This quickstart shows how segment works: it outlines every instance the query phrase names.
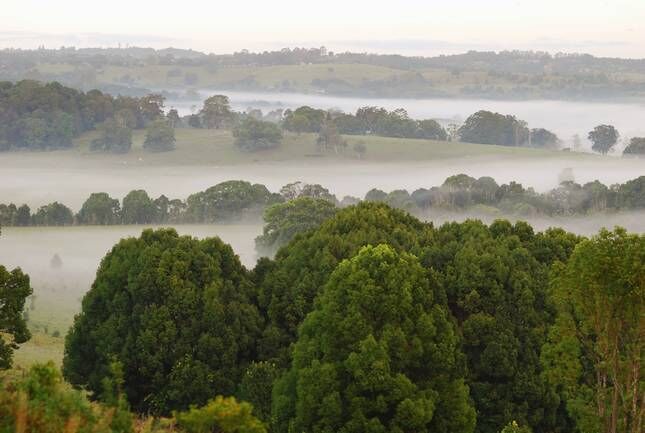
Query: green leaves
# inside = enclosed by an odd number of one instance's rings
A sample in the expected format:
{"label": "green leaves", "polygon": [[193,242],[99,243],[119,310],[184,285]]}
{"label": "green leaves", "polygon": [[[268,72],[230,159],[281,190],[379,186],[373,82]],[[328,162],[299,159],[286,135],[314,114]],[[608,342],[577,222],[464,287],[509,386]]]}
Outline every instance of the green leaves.
{"label": "green leaves", "polygon": [[202,404],[217,394],[233,394],[248,363],[255,358],[255,342],[260,332],[262,322],[257,309],[249,303],[253,294],[246,271],[230,248],[218,239],[197,240],[186,236],[178,236],[174,230],[143,231],[140,238],[123,239],[103,260],[92,288],[84,298],[82,310],[67,338],[63,367],[65,376],[73,384],[83,386],[96,393],[100,391],[100,382],[109,369],[108,360],[115,359],[123,365],[124,389],[134,410],[167,413],[171,410],[187,408],[190,403]]}
{"label": "green leaves", "polygon": [[4,266],[0,265],[0,335],[0,355],[0,370],[11,368],[13,351],[18,348],[18,345],[26,342],[31,336],[25,320],[23,316],[23,311],[26,298],[31,295],[33,291],[30,285],[29,276],[23,273],[19,268],[9,271]]}
{"label": "green leaves", "polygon": [[[275,402],[276,431],[390,431],[411,432],[432,431],[471,432],[474,426],[474,409],[470,406],[454,360],[458,349],[454,331],[443,308],[434,304],[434,296],[425,272],[414,256],[398,252],[386,245],[363,247],[355,257],[342,262],[331,275],[315,307],[302,324],[294,350],[292,368],[276,386]],[[465,412],[459,418],[449,411],[434,411],[441,400],[459,394],[464,401],[458,407]],[[284,419],[285,405],[291,406],[289,419]],[[460,423],[454,424],[452,419],[461,419]],[[287,386],[295,380],[295,388]],[[448,423],[452,429],[443,430]]]}

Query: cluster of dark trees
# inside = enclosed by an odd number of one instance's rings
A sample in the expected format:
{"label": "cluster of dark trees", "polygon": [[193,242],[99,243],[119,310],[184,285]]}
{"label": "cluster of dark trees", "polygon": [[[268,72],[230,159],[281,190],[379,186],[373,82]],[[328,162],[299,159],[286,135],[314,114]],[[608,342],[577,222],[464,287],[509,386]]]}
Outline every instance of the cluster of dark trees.
{"label": "cluster of dark trees", "polygon": [[496,433],[530,431],[534,433],[565,432],[640,433],[643,379],[638,368],[643,348],[643,294],[642,269],[645,257],[645,236],[627,234],[619,228],[587,240],[556,228],[537,234],[527,223],[498,220],[489,226],[474,220],[435,227],[381,203],[366,202],[339,211],[316,227],[299,234],[272,259],[262,258],[251,272],[243,267],[231,248],[216,238],[200,240],[177,234],[173,229],[145,230],[140,237],[121,240],[102,261],[97,276],[66,339],[63,373],[68,381],[102,400],[102,386],[111,376],[111,363],[120,365],[122,390],[135,413],[165,414],[205,403],[215,395],[233,395],[254,405],[254,413],[274,432],[391,432]]}
{"label": "cluster of dark trees", "polygon": [[19,149],[37,150],[66,148],[72,146],[72,140],[81,133],[98,128],[102,135],[90,145],[97,150],[127,151],[131,143],[131,130],[144,128],[154,121],[164,117],[163,104],[163,97],[153,94],[138,98],[118,96],[114,97],[96,90],[84,93],[62,85],[56,82],[42,83],[36,81],[24,80],[16,83],[0,82],[0,150]]}
{"label": "cluster of dark trees", "polygon": [[[186,200],[170,199],[164,195],[152,199],[145,190],[133,190],[120,201],[103,192],[91,194],[76,214],[68,207],[56,201],[32,211],[28,205],[0,204],[0,226],[42,226],[195,223],[223,223],[245,219],[251,220],[260,218],[265,210],[273,205],[286,203],[286,207],[270,211],[265,217],[282,224],[289,213],[290,202],[298,198],[309,198],[328,202],[334,207],[346,207],[361,202],[359,198],[347,196],[340,200],[321,185],[297,182],[286,185],[277,193],[272,193],[263,185],[237,180],[223,182],[205,190],[191,195]],[[457,212],[472,211],[490,215],[505,214],[524,216],[546,215],[551,216],[583,215],[601,212],[645,209],[645,175],[618,185],[607,186],[596,180],[582,185],[566,180],[556,188],[541,194],[516,182],[500,185],[491,177],[476,178],[463,174],[448,177],[442,185],[429,188],[420,188],[410,193],[406,190],[384,191],[373,189],[366,194],[364,201],[380,202],[422,216],[431,210],[444,210]],[[296,213],[290,217],[296,225],[302,216],[310,213],[305,208],[295,207]],[[320,218],[328,213],[325,208],[315,206]],[[269,236],[266,245],[275,245],[275,238]]]}

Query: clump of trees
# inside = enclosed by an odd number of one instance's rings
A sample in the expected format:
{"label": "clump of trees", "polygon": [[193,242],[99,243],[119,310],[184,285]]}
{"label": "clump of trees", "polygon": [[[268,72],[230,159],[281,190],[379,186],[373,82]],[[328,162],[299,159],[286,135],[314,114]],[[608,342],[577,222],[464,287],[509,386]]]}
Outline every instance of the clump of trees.
{"label": "clump of trees", "polygon": [[130,151],[132,144],[132,129],[129,128],[112,119],[109,119],[97,126],[99,137],[93,140],[90,145],[90,150],[113,153],[126,153]]}
{"label": "clump of trees", "polygon": [[252,117],[246,117],[238,126],[233,129],[233,135],[235,138],[235,145],[241,150],[250,152],[269,149],[277,147],[280,143],[282,139],[282,132],[278,126],[274,123],[258,120]]}
{"label": "clump of trees", "polygon": [[[600,431],[610,433],[639,431],[635,409],[640,407],[642,379],[634,367],[642,355],[643,261],[645,257],[645,237],[618,230],[587,240],[555,228],[537,234],[527,223],[499,220],[490,225],[473,220],[436,227],[379,202],[366,202],[340,210],[292,238],[273,259],[261,258],[251,273],[242,267],[230,248],[217,239],[198,240],[176,234],[173,230],[144,231],[141,237],[123,240],[105,257],[66,342],[64,374],[74,385],[85,387],[101,400],[99,385],[110,373],[109,361],[122,364],[124,393],[137,412],[165,413],[205,404],[176,417],[179,427],[200,425],[213,430],[215,420],[227,412],[240,423],[252,420],[249,406],[213,396],[234,395],[254,402],[271,431],[372,431],[497,433],[504,432]],[[447,182],[452,186],[473,184],[462,175]]]}
{"label": "clump of trees", "polygon": [[502,114],[481,110],[468,117],[462,126],[459,128],[458,133],[461,141],[470,143],[495,144],[506,146],[518,146],[527,144],[531,133],[524,121],[518,120],[515,116]]}
{"label": "clump of trees", "polygon": [[153,122],[147,127],[145,140],[143,146],[144,149],[157,152],[162,152],[174,150],[176,141],[174,128],[165,120],[158,120]]}
{"label": "clump of trees", "polygon": [[95,89],[85,93],[54,82],[44,83],[28,80],[13,82],[0,82],[0,150],[19,149],[42,150],[72,147],[72,140],[81,133],[99,127],[101,136],[90,145],[95,150],[115,152],[127,151],[129,130],[143,128],[149,123],[163,116],[163,106],[164,98],[160,95],[149,95],[139,98],[120,96],[116,98]]}

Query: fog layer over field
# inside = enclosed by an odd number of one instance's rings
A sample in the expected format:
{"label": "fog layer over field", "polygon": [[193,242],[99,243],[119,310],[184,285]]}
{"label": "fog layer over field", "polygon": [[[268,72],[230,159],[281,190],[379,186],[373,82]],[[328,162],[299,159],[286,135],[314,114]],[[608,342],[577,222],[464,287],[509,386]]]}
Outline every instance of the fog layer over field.
{"label": "fog layer over field", "polygon": [[385,190],[406,189],[411,192],[421,187],[428,188],[441,185],[448,176],[464,173],[474,177],[491,176],[500,184],[515,181],[541,192],[557,187],[562,169],[572,168],[575,181],[582,184],[596,179],[607,185],[624,182],[645,174],[645,159],[575,157],[522,159],[507,157],[483,157],[396,163],[335,161],[331,164],[318,161],[262,162],[250,164],[213,166],[159,165],[147,165],[145,160],[132,164],[124,165],[114,160],[107,161],[49,152],[40,154],[0,154],[0,203],[26,203],[33,208],[55,201],[62,202],[77,212],[91,192],[106,192],[120,200],[132,189],[144,189],[154,198],[164,193],[167,197],[184,199],[190,195],[227,180],[245,180],[266,185],[270,190],[276,192],[287,183],[298,181],[322,184],[340,199],[347,194],[361,198],[373,187]]}
{"label": "fog layer over field", "polygon": [[[85,292],[90,288],[101,260],[121,238],[140,235],[144,226],[93,226],[91,227],[67,227],[25,228],[3,227],[0,239],[0,263],[9,268],[20,267],[30,276],[35,296],[35,309],[29,311],[30,319],[30,326],[47,327],[49,332],[57,330],[64,334],[76,313],[80,310],[80,300]],[[261,233],[261,225],[184,225],[176,227],[179,233],[192,235],[200,238],[218,236],[225,242],[232,246],[245,266],[252,267],[255,262],[254,238]],[[59,268],[51,261],[56,254],[62,262]]]}
{"label": "fog layer over field", "polygon": [[337,109],[347,112],[354,112],[357,108],[365,106],[378,106],[391,110],[404,107],[412,118],[431,118],[443,120],[447,123],[451,122],[460,123],[476,111],[486,110],[515,115],[520,119],[527,121],[531,128],[541,127],[554,131],[567,145],[573,134],[579,134],[583,141],[590,147],[586,137],[587,132],[600,124],[612,124],[618,129],[623,137],[645,136],[645,102],[581,102],[533,100],[523,101],[511,101],[472,99],[393,99],[327,96],[318,94],[237,92],[225,90],[201,90],[198,94],[202,99],[172,100],[167,101],[167,105],[176,107],[184,114],[190,114],[193,107],[201,107],[204,98],[216,93],[224,94],[230,97],[232,106],[236,110],[243,111],[250,107],[259,108],[266,112],[278,108],[295,108],[305,105],[326,109]]}

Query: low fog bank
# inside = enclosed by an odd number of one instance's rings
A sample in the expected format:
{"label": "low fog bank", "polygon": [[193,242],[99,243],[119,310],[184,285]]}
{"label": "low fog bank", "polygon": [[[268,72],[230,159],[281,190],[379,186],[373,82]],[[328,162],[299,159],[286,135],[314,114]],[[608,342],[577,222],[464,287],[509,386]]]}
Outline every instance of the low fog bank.
{"label": "low fog bank", "polygon": [[321,184],[341,199],[345,195],[363,197],[372,187],[384,190],[405,189],[411,192],[416,189],[441,185],[446,178],[454,174],[464,173],[474,177],[491,176],[500,184],[515,181],[541,192],[554,188],[559,184],[559,176],[565,168],[571,168],[575,182],[583,184],[596,179],[607,185],[624,182],[645,174],[645,159],[574,157],[548,158],[484,157],[411,162],[395,162],[389,163],[362,161],[350,162],[336,161],[327,163],[320,161],[280,162],[214,166],[156,166],[152,165],[126,166],[89,159],[79,159],[69,155],[43,154],[6,154],[0,156],[0,203],[14,202],[18,204],[26,203],[33,209],[54,201],[59,201],[77,211],[88,196],[94,192],[105,192],[120,199],[133,189],[144,189],[154,198],[164,193],[167,197],[185,199],[190,195],[226,180],[244,180],[265,185],[275,193],[284,185],[296,181]]}
{"label": "low fog bank", "polygon": [[377,106],[392,110],[403,107],[412,118],[424,119],[429,118],[443,120],[448,123],[460,123],[476,111],[485,110],[514,115],[520,119],[527,121],[531,128],[541,127],[554,131],[568,145],[574,133],[580,135],[586,147],[590,148],[590,143],[586,140],[587,132],[600,124],[612,124],[621,132],[622,137],[645,136],[645,126],[642,121],[645,116],[645,104],[641,102],[587,102],[540,100],[516,101],[473,99],[406,99],[351,97],[339,97],[315,94],[249,92],[222,90],[201,90],[197,99],[169,99],[166,105],[177,107],[182,114],[191,114],[194,106],[201,107],[205,98],[217,93],[229,96],[233,109],[243,111],[249,108],[258,108],[266,112],[279,108],[295,108],[305,105],[325,109],[338,109],[345,112],[355,112],[357,108],[365,106]]}
{"label": "low fog bank", "polygon": [[431,222],[436,226],[453,221],[461,222],[467,219],[478,219],[488,224],[492,223],[496,219],[507,219],[511,221],[525,221],[532,225],[535,231],[543,231],[552,227],[558,227],[577,234],[587,236],[595,235],[601,228],[612,229],[617,225],[635,233],[645,233],[645,211],[610,213],[600,213],[592,215],[564,217],[532,216],[510,216],[502,214],[487,214],[472,212],[456,213],[452,212],[430,211],[417,216],[421,219]]}
{"label": "low fog bank", "polygon": [[[0,239],[0,263],[8,268],[19,267],[29,274],[34,292],[33,309],[29,305],[30,326],[44,330],[45,325],[50,333],[57,330],[63,335],[71,324],[74,315],[79,311],[81,298],[90,288],[101,260],[107,253],[121,238],[140,235],[145,226],[94,226],[90,227],[65,227],[27,228],[3,227]],[[254,240],[262,231],[261,225],[184,225],[176,227],[178,233],[190,235],[200,238],[218,236],[225,242],[231,245],[243,264],[248,267],[254,266],[256,259]]]}

